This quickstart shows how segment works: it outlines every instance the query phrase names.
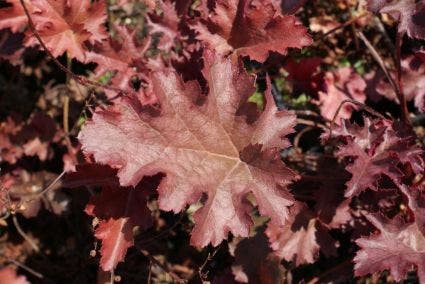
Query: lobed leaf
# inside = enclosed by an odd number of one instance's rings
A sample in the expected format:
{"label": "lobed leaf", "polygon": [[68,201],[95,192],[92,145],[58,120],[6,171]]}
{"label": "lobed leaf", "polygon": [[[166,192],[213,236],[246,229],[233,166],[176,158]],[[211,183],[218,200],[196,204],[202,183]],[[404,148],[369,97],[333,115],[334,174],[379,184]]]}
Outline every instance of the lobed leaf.
{"label": "lobed leaf", "polygon": [[409,127],[400,123],[377,119],[378,120],[372,120],[365,118],[363,127],[361,127],[345,122],[334,132],[341,138],[346,139],[346,145],[340,147],[337,153],[337,157],[355,157],[354,161],[346,167],[347,171],[351,173],[352,177],[347,184],[346,197],[351,197],[359,194],[368,188],[378,190],[377,183],[380,177],[384,175],[394,180],[400,180],[404,174],[397,166],[401,164],[406,165],[410,165],[415,173],[419,173],[423,172],[424,166],[424,152],[419,146],[415,145],[415,136],[409,129]]}
{"label": "lobed leaf", "polygon": [[206,51],[204,75],[209,87],[208,97],[201,96],[197,84],[190,82],[184,83],[173,70],[155,72],[152,76],[153,93],[157,96],[161,109],[155,109],[149,106],[143,107],[138,100],[130,97],[108,110],[97,111],[78,136],[87,154],[92,154],[97,162],[109,165],[118,169],[118,175],[122,186],[135,186],[143,177],[161,172],[166,175],[159,185],[159,205],[162,210],[178,212],[201,199],[205,201],[203,206],[194,214],[195,226],[192,232],[191,244],[202,247],[210,243],[217,245],[231,233],[236,236],[247,236],[252,222],[249,217],[252,207],[245,199],[250,192],[254,195],[261,214],[270,217],[276,224],[282,224],[288,217],[288,206],[293,204],[292,198],[285,188],[297,175],[280,161],[279,150],[288,146],[289,142],[283,137],[292,132],[295,119],[294,115],[287,111],[279,111],[276,107],[270,92],[266,92],[266,107],[259,117],[251,124],[247,123],[250,114],[243,112],[248,98],[254,91],[253,80],[235,58],[223,58]]}
{"label": "lobed leaf", "polygon": [[[85,41],[92,43],[106,39],[108,35],[104,26],[107,15],[104,1],[97,1],[93,2],[86,0],[69,1],[63,0],[34,0],[25,2],[34,24],[43,41],[54,56],[59,56],[66,52],[73,58],[75,58],[82,62],[85,62]],[[13,32],[20,30],[27,25],[27,18],[21,5],[19,0],[10,0],[12,6],[4,9],[0,9],[0,28],[11,28]],[[39,44],[32,32],[28,30],[25,43],[26,46],[31,46]]]}
{"label": "lobed leaf", "polygon": [[394,0],[386,1],[388,0],[368,0],[368,8],[373,12],[377,13],[377,12],[390,14],[394,18],[399,21],[398,30],[399,33],[404,35],[405,34],[412,38],[425,39],[425,0],[414,1],[416,0],[406,0],[402,1]]}
{"label": "lobed leaf", "polygon": [[192,26],[197,33],[197,38],[205,43],[212,48],[213,47],[220,53],[225,54],[234,50],[241,55],[250,57],[250,59],[263,62],[268,58],[269,52],[277,52],[283,54],[287,53],[288,48],[301,48],[309,45],[313,42],[306,30],[293,15],[281,15],[276,9],[272,1],[242,0],[225,1],[219,0],[214,2],[215,7],[205,23],[198,23]]}

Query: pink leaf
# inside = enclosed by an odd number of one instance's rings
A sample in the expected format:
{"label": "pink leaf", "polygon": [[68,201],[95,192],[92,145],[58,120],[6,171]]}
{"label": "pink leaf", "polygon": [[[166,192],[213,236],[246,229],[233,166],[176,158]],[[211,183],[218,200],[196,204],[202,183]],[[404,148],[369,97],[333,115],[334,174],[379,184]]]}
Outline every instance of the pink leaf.
{"label": "pink leaf", "polygon": [[[114,39],[110,38],[103,42],[92,47],[90,51],[86,52],[86,62],[95,62],[97,66],[94,73],[98,77],[103,76],[108,72],[112,72],[112,78],[110,81],[110,85],[121,90],[126,91],[130,93],[135,91],[132,85],[133,79],[137,78],[140,80],[147,79],[146,70],[140,70],[139,65],[146,65],[145,53],[149,47],[150,43],[150,36],[143,42],[139,42],[136,38],[136,30],[131,30],[124,26],[113,25],[116,35]],[[149,99],[142,87],[139,92],[139,99],[143,102],[154,101]],[[118,95],[115,91],[106,90],[106,95],[111,98]]]}
{"label": "pink leaf", "polygon": [[[28,22],[22,6],[19,0],[7,0],[6,2],[12,5],[5,8],[0,9],[0,29],[10,28],[12,32],[16,33],[17,32],[22,32],[25,27],[26,27]],[[27,5],[30,7],[32,5]],[[24,1],[27,2],[29,1]]]}
{"label": "pink leaf", "polygon": [[17,272],[11,268],[5,267],[7,268],[4,268],[0,269],[0,284],[29,284],[29,283],[24,276],[19,276],[15,273]]}
{"label": "pink leaf", "polygon": [[407,224],[399,217],[390,220],[380,215],[366,215],[367,218],[381,233],[367,237],[359,238],[356,242],[361,248],[354,259],[355,265],[355,275],[360,276],[370,273],[374,273],[378,271],[389,270],[395,281],[402,281],[412,269],[416,266],[420,283],[425,281],[425,257],[424,253],[425,247],[425,239],[417,223]]}
{"label": "pink leaf", "polygon": [[99,195],[95,196],[86,207],[86,212],[91,215],[97,217],[102,220],[95,232],[95,236],[102,241],[101,254],[101,259],[100,263],[103,270],[108,271],[114,269],[119,262],[123,261],[128,248],[134,245],[133,230],[134,226],[139,226],[143,229],[150,227],[152,223],[150,211],[147,207],[147,197],[150,192],[145,183],[141,183],[137,188],[118,188],[104,187]]}
{"label": "pink leaf", "polygon": [[176,42],[180,37],[180,33],[178,29],[180,20],[174,7],[178,3],[173,3],[166,1],[159,1],[158,6],[162,11],[161,17],[154,12],[151,12],[147,18],[146,17],[150,35],[156,34],[160,36],[160,39],[157,46],[160,49],[167,52],[171,51],[175,46]]}
{"label": "pink leaf", "polygon": [[[85,60],[85,50],[84,43],[87,41],[93,43],[97,41],[101,41],[108,36],[104,24],[106,17],[106,10],[104,1],[97,1],[93,2],[86,0],[69,1],[63,0],[56,1],[52,0],[34,0],[25,2],[35,26],[43,41],[54,56],[59,56],[66,52],[72,57],[84,62]],[[10,1],[13,6],[4,9],[0,9],[0,15],[2,19],[0,22],[0,28],[11,28],[14,32],[22,29],[27,23],[27,18],[21,5],[19,0]],[[37,39],[33,36],[31,31],[27,31],[26,47],[38,44]],[[2,20],[5,16],[5,21]]]}
{"label": "pink leaf", "polygon": [[[414,101],[415,106],[422,112],[425,112],[425,58],[421,58],[420,53],[415,56],[409,56],[405,58],[401,61],[402,74],[401,79],[403,87],[403,92],[405,97],[407,101]],[[398,102],[397,97],[393,89],[390,84],[386,79],[383,74],[377,74],[377,78],[373,78],[377,81],[376,86],[376,90],[377,94],[381,95],[391,100]],[[372,91],[373,93],[369,95],[376,97],[375,92]],[[392,76],[395,77],[395,74]]]}
{"label": "pink leaf", "polygon": [[[364,91],[366,87],[365,81],[349,67],[345,67],[339,69],[334,72],[327,72],[324,77],[325,82],[324,86],[325,90],[319,92],[319,100],[321,113],[326,119],[332,120],[338,108],[343,101],[350,99],[361,103],[365,102],[366,98]],[[358,107],[346,102],[339,112],[336,120],[337,124],[341,118],[349,119],[353,110]]]}
{"label": "pink leaf", "polygon": [[292,207],[290,209],[290,217],[282,227],[271,222],[269,224],[266,233],[270,240],[270,246],[278,256],[288,261],[294,261],[296,266],[307,263],[313,263],[317,257],[321,248],[326,254],[335,254],[336,250],[335,243],[324,229],[320,221],[314,217],[310,211],[301,203],[297,203]]}
{"label": "pink leaf", "polygon": [[118,263],[124,260],[127,250],[132,246],[134,242],[133,237],[133,226],[128,218],[120,218],[118,219],[111,219],[101,222],[96,230],[95,234],[96,238],[102,241],[100,265],[104,271],[109,271],[115,268]]}
{"label": "pink leaf", "polygon": [[247,236],[252,222],[249,216],[251,206],[246,199],[247,194],[251,193],[255,196],[261,214],[269,217],[280,225],[287,217],[287,207],[293,204],[292,198],[286,190],[286,186],[296,177],[295,173],[285,166],[280,159],[279,150],[289,146],[289,142],[282,137],[292,132],[296,116],[286,111],[279,111],[276,107],[270,92],[266,92],[266,107],[262,114],[251,125],[246,122],[247,117],[239,111],[253,92],[253,78],[249,76],[238,61],[214,56],[208,51],[205,56],[205,64],[204,75],[209,85],[210,94],[206,97],[200,95],[198,86],[192,82],[184,83],[174,71],[155,72],[152,77],[153,90],[161,105],[160,109],[142,106],[137,100],[129,98],[108,111],[97,111],[79,135],[84,151],[88,154],[93,154],[96,161],[119,169],[118,175],[123,186],[136,185],[145,175],[152,175],[162,172],[166,175],[159,187],[159,205],[162,210],[180,212],[188,205],[196,202],[204,195],[205,204],[196,213],[194,217],[196,225],[193,229],[191,243],[197,246],[218,245],[231,231],[234,236]]}
{"label": "pink leaf", "polygon": [[129,188],[119,187],[119,183],[116,175],[116,171],[108,167],[95,164],[85,164],[83,165],[78,165],[76,172],[68,173],[64,181],[64,186],[75,187],[84,185],[97,186],[102,186],[102,191],[98,194],[92,197],[85,210],[87,214],[96,217],[101,220],[95,232],[95,236],[102,241],[101,252],[101,259],[100,263],[103,270],[108,271],[114,269],[119,262],[123,261],[129,247],[133,246],[133,230],[134,226],[139,226],[144,230],[152,225],[151,213],[147,206],[147,199],[152,190],[157,187],[159,177],[145,178],[136,188]]}
{"label": "pink leaf", "polygon": [[346,145],[340,147],[337,156],[342,157],[355,157],[355,161],[348,165],[346,169],[353,175],[347,184],[346,197],[351,197],[360,193],[368,188],[377,190],[377,182],[383,174],[395,180],[397,180],[403,176],[402,172],[397,167],[398,163],[409,164],[415,173],[419,173],[423,172],[424,164],[423,155],[423,151],[419,146],[415,145],[414,136],[408,126],[395,122],[391,124],[389,121],[381,120],[372,120],[365,118],[363,127],[358,126],[345,122],[334,132],[341,138],[346,139]]}

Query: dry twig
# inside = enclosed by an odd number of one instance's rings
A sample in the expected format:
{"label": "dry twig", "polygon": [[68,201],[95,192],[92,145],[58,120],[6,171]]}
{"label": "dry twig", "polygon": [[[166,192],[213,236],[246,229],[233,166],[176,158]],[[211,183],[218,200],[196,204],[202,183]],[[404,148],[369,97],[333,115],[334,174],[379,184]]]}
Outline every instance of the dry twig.
{"label": "dry twig", "polygon": [[332,136],[332,132],[333,126],[338,115],[343,105],[347,103],[351,103],[355,105],[360,107],[366,111],[382,119],[386,119],[383,115],[378,112],[374,110],[370,107],[362,103],[349,99],[347,99],[342,101],[335,112],[330,124],[329,128],[330,130],[329,138],[333,137]]}
{"label": "dry twig", "polygon": [[208,262],[212,260],[219,250],[220,248],[220,246],[219,246],[211,253],[209,252],[207,257],[201,266],[199,267],[198,272],[199,276],[202,281],[206,280],[206,278],[208,275],[208,270],[207,272],[203,272],[204,269],[208,263]]}
{"label": "dry twig", "polygon": [[173,278],[173,280],[177,282],[178,283],[187,283],[187,280],[183,279],[180,277],[175,273],[156,259],[147,251],[143,249],[140,249],[140,250],[144,256],[145,256],[153,263],[159,267],[165,272]]}
{"label": "dry twig", "polygon": [[42,279],[44,278],[43,274],[40,273],[29,267],[24,264],[13,259],[7,258],[7,260],[6,261],[15,265],[21,268],[31,274],[40,279]]}
{"label": "dry twig", "polygon": [[317,44],[321,42],[325,39],[330,35],[348,26],[350,26],[356,22],[358,20],[370,14],[369,12],[364,12],[359,15],[355,17],[354,17],[347,21],[334,28],[327,32],[317,39],[315,40],[314,44]]}
{"label": "dry twig", "polygon": [[[382,58],[377,51],[370,42],[361,31],[357,31],[358,36],[364,43],[369,50],[372,56],[381,68],[390,83],[391,86],[395,92],[400,104],[401,108],[402,116],[402,121],[409,122],[408,112],[407,107],[406,101],[401,89],[401,80],[400,78],[396,81],[393,79],[384,62]],[[398,77],[402,76],[401,75],[401,67],[399,66],[397,67],[398,73]],[[400,65],[400,59],[398,53],[396,61],[396,65]],[[397,45],[401,43],[398,42]]]}
{"label": "dry twig", "polygon": [[17,231],[30,245],[37,253],[41,251],[40,250],[38,246],[36,244],[32,239],[32,238],[27,235],[20,226],[18,221],[16,215],[13,215],[12,219],[15,227]]}

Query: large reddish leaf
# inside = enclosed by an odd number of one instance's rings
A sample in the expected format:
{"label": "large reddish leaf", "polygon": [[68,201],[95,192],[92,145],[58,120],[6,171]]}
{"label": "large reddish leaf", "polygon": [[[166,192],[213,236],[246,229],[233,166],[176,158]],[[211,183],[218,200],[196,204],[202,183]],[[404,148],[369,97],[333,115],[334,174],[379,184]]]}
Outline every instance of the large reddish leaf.
{"label": "large reddish leaf", "polygon": [[199,23],[193,26],[198,33],[197,38],[205,42],[213,48],[222,53],[226,53],[235,50],[240,54],[244,56],[248,56],[252,59],[261,62],[266,60],[270,51],[286,54],[288,48],[300,48],[310,45],[312,41],[306,30],[293,15],[281,15],[276,9],[272,1],[240,0],[226,1],[216,0],[214,9],[204,24]]}
{"label": "large reddish leaf", "polygon": [[88,154],[92,154],[97,162],[118,168],[118,175],[123,186],[135,185],[145,176],[162,172],[166,175],[159,187],[159,205],[162,210],[180,212],[188,205],[197,202],[203,195],[204,205],[195,214],[195,226],[193,230],[191,242],[196,246],[217,245],[231,232],[234,236],[247,236],[252,222],[249,217],[251,207],[246,199],[247,193],[252,193],[256,199],[261,215],[269,216],[276,224],[282,224],[288,217],[288,206],[293,204],[292,198],[286,190],[286,186],[297,176],[280,161],[279,150],[289,146],[289,142],[283,137],[291,132],[295,121],[295,115],[286,111],[279,111],[276,107],[270,92],[266,92],[266,106],[262,114],[253,123],[248,124],[244,111],[248,108],[241,108],[254,91],[253,80],[235,58],[219,58],[207,52],[205,56],[205,66],[204,73],[210,92],[206,98],[200,95],[198,86],[192,82],[184,83],[176,73],[171,70],[153,73],[152,80],[153,90],[160,103],[160,109],[142,106],[137,99],[129,98],[109,110],[96,112],[79,135],[84,151]]}

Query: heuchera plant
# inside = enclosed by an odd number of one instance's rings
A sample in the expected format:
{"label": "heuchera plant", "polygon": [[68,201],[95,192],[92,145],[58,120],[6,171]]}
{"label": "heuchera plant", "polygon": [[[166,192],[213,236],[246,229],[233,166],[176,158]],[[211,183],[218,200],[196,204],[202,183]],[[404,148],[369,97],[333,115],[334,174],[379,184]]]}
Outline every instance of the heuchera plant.
{"label": "heuchera plant", "polygon": [[[94,235],[100,242],[100,266],[103,271],[113,272],[131,247],[141,250],[134,237],[135,230],[148,230],[156,222],[152,212],[152,198],[156,201],[159,210],[183,214],[191,207],[190,244],[200,249],[229,242],[235,257],[230,279],[241,282],[278,283],[280,274],[272,273],[270,267],[283,269],[282,262],[296,267],[316,262],[321,257],[335,258],[341,245],[338,234],[344,234],[357,249],[351,256],[355,276],[362,276],[387,270],[394,280],[401,281],[415,270],[419,281],[425,283],[425,251],[424,147],[418,140],[406,107],[406,101],[414,101],[416,113],[424,112],[425,59],[420,52],[400,56],[403,39],[425,39],[425,1],[367,1],[368,13],[386,13],[398,22],[395,69],[389,73],[383,62],[382,70],[363,76],[351,66],[320,72],[321,58],[306,55],[300,50],[314,44],[313,38],[294,13],[307,1],[247,0],[180,1],[162,0],[143,2],[143,28],[107,18],[106,1],[7,0],[0,10],[0,58],[14,64],[21,64],[26,50],[35,47],[46,53],[66,74],[68,78],[91,90],[91,97],[105,95],[94,104],[85,104],[90,117],[77,127],[77,134],[61,128],[50,116],[39,113],[24,122],[8,116],[0,130],[0,162],[15,165],[23,158],[31,156],[43,161],[52,156],[51,145],[66,147],[62,185],[67,188],[88,187],[93,194],[84,211],[94,218]],[[279,85],[267,68],[280,60],[294,91],[307,93],[311,108],[318,119],[309,126],[321,129],[321,134],[313,137],[320,150],[316,152],[314,165],[297,163],[297,155],[308,161],[298,144],[300,135],[305,133],[299,109],[286,102],[277,104]],[[37,176],[25,176],[22,168],[2,174],[2,211],[10,211],[14,205],[35,202],[20,192],[18,184],[32,182]],[[400,119],[381,113],[364,104],[386,98],[400,105]],[[67,60],[92,65],[93,74],[89,76],[77,75],[59,60],[65,53]],[[6,267],[0,273],[0,283],[28,283]],[[54,196],[47,197],[30,213],[35,217],[42,204],[55,209]],[[123,8],[140,1],[117,1]],[[68,134],[78,138],[78,143],[70,143]],[[242,249],[259,251],[255,257]]]}

